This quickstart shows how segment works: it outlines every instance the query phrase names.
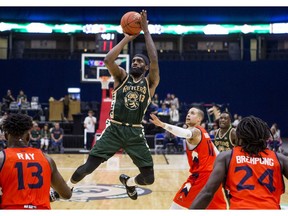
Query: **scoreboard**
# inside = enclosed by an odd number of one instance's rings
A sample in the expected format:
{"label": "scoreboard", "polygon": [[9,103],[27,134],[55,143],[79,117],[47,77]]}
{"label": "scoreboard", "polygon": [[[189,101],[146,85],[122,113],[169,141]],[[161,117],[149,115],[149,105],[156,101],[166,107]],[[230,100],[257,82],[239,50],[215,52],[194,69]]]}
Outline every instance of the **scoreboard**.
{"label": "scoreboard", "polygon": [[117,43],[117,35],[114,33],[97,33],[96,36],[96,52],[99,53],[106,53],[110,51]]}

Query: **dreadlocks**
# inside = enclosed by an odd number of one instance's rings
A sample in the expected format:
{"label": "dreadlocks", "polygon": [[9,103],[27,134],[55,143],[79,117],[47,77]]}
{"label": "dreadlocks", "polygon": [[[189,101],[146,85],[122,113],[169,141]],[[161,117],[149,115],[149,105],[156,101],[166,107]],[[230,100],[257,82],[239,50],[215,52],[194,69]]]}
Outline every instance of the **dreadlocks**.
{"label": "dreadlocks", "polygon": [[267,142],[266,142],[269,137],[271,133],[269,128],[266,122],[265,122],[259,118],[253,116],[249,116],[242,119],[239,123],[236,130],[236,134],[238,138],[238,139],[242,139],[241,148],[242,146],[243,150],[249,154],[249,156],[257,156],[261,157],[260,152],[264,151],[267,147]]}
{"label": "dreadlocks", "polygon": [[2,122],[2,127],[4,131],[4,132],[16,137],[22,137],[25,133],[26,132],[32,128],[32,120],[30,116],[23,114],[17,114],[11,113],[5,118],[3,124]]}

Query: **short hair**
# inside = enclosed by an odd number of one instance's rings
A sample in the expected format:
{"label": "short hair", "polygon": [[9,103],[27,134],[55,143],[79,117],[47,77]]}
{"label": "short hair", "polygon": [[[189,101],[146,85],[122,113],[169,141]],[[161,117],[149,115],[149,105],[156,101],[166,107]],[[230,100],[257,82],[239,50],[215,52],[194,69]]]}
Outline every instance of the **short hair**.
{"label": "short hair", "polygon": [[201,123],[203,121],[205,116],[203,111],[199,108],[197,107],[193,107],[198,110],[198,114],[201,118]]}
{"label": "short hair", "polygon": [[229,117],[231,122],[232,120],[232,116],[230,112],[228,111],[223,111],[223,113],[222,111],[220,115],[223,114],[227,114]]}
{"label": "short hair", "polygon": [[269,138],[271,134],[271,132],[268,126],[268,124],[261,119],[254,116],[250,116],[242,119],[239,123],[236,130],[236,134],[237,138],[242,140],[241,146],[243,150],[249,154],[249,156],[257,156],[261,157],[259,152],[263,152],[267,147],[267,141]]}
{"label": "short hair", "polygon": [[14,114],[16,113],[10,113],[4,120],[2,124],[3,131],[8,134],[12,136],[19,137],[23,136],[26,132],[27,132],[33,127],[32,118],[29,116],[25,114],[19,114],[21,113]]}

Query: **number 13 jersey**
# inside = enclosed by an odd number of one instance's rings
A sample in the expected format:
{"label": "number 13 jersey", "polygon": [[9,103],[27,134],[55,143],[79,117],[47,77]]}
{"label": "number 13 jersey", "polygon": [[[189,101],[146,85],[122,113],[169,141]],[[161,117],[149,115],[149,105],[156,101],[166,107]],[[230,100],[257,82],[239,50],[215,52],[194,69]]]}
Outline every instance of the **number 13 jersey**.
{"label": "number 13 jersey", "polygon": [[4,162],[0,170],[0,187],[2,187],[2,202],[0,205],[1,208],[6,209],[24,209],[28,208],[45,209],[50,209],[50,205],[49,194],[51,182],[51,169],[50,165],[48,161],[40,149],[37,149],[29,147],[25,147],[21,148],[8,148],[4,150]]}

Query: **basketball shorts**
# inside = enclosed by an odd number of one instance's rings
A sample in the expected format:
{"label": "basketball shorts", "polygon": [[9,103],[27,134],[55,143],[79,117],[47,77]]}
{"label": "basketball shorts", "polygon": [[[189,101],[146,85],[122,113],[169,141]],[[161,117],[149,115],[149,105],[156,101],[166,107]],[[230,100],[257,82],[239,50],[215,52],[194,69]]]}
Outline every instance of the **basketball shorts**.
{"label": "basketball shorts", "polygon": [[[207,172],[203,173],[199,173],[196,177],[192,175],[190,175],[188,179],[186,181],[181,187],[176,194],[173,200],[174,202],[183,207],[188,208],[189,208],[196,197],[205,185],[211,173],[210,172]],[[226,201],[225,200],[224,195],[224,191],[221,185],[215,194],[207,209],[227,209]]]}
{"label": "basketball shorts", "polygon": [[144,129],[140,127],[132,127],[115,124],[107,120],[106,127],[101,136],[91,150],[90,155],[99,157],[103,158],[107,160],[111,157],[117,152],[122,149],[127,153],[137,167],[142,167],[153,166],[153,161],[150,150],[145,137]]}

